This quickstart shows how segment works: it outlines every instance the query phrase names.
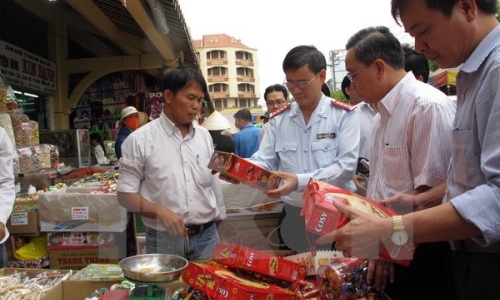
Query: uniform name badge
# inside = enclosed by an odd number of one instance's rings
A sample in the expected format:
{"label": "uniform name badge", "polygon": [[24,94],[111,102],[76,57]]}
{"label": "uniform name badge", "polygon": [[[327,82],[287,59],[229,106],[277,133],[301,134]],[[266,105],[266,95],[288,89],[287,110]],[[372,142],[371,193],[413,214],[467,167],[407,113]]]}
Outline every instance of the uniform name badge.
{"label": "uniform name badge", "polygon": [[317,134],[317,139],[326,139],[326,138],[330,139],[334,139],[336,136],[336,134],[334,133],[319,133],[321,134]]}

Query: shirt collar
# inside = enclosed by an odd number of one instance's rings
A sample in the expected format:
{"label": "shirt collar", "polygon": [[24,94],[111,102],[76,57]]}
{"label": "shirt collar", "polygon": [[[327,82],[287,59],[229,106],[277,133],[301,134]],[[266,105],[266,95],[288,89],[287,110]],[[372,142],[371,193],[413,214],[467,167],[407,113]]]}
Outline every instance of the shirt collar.
{"label": "shirt collar", "polygon": [[[171,120],[166,116],[164,112],[162,112],[160,116],[160,123],[161,125],[165,130],[168,136],[172,136],[175,132],[179,130]],[[189,134],[192,136],[194,136],[195,132],[195,126],[194,128],[193,124],[190,124]]]}
{"label": "shirt collar", "polygon": [[500,25],[497,25],[479,44],[460,69],[462,71],[469,73],[475,72],[480,66],[487,57],[493,50],[494,48],[498,46],[498,42],[500,39]]}
{"label": "shirt collar", "polygon": [[417,80],[414,75],[410,71],[391,89],[391,91],[385,95],[379,103],[376,104],[378,113],[383,113],[391,116],[393,112],[398,105],[401,100],[401,94],[404,88]]}

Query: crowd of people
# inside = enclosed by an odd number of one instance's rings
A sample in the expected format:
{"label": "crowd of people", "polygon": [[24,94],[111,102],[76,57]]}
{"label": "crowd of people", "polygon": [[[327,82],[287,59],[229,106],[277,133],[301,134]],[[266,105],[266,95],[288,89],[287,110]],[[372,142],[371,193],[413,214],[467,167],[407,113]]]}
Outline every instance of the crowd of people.
{"label": "crowd of people", "polygon": [[[500,280],[500,146],[500,30],[496,0],[452,0],[448,1],[392,0],[391,14],[415,40],[415,49],[402,45],[389,29],[382,26],[365,28],[352,35],[346,44],[345,68],[348,72],[341,85],[350,105],[333,99],[324,91],[327,65],[324,55],[313,46],[300,45],[287,52],[282,65],[286,81],[268,87],[264,94],[268,113],[260,130],[253,125],[250,111],[243,109],[234,114],[235,124],[241,131],[233,136],[236,154],[280,176],[283,184],[266,194],[284,202],[279,229],[280,242],[285,248],[302,252],[310,248],[304,234],[305,226],[300,214],[303,204],[302,195],[310,178],[315,178],[375,200],[399,213],[393,218],[380,218],[339,203],[333,204],[351,220],[345,226],[316,239],[319,248],[340,250],[346,255],[369,260],[368,280],[387,293],[393,299],[493,299],[497,297],[496,285]],[[191,260],[209,259],[219,240],[216,224],[226,217],[220,179],[238,183],[221,175],[216,176],[206,167],[215,149],[209,131],[193,122],[200,112],[207,85],[200,72],[187,66],[168,70],[163,81],[164,110],[159,118],[141,126],[139,113],[131,107],[123,110],[116,148],[121,170],[117,189],[119,203],[130,211],[140,214],[147,229],[147,253],[176,253]],[[4,167],[0,173],[0,203],[5,208],[0,215],[0,240],[8,237],[5,224],[14,194],[12,173],[4,172],[12,162],[12,149],[0,127],[0,159]],[[427,58],[444,68],[461,66],[457,79],[457,106],[440,91],[426,84],[429,72]],[[409,267],[399,266],[377,257],[380,249],[418,244]],[[98,137],[91,137],[100,159],[103,146]],[[4,255],[0,247],[0,263]],[[295,101],[290,102],[289,92]]]}

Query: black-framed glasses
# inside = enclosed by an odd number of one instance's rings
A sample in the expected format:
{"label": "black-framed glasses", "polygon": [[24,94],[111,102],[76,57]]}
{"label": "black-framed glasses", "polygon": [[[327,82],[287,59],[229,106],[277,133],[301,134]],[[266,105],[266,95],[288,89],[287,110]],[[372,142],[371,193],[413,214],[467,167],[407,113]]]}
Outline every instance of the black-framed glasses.
{"label": "black-framed glasses", "polygon": [[307,81],[308,80],[303,80],[294,82],[288,81],[285,80],[283,83],[288,89],[290,89],[294,87],[297,87],[302,89],[307,87],[320,73],[317,73],[311,80]]}
{"label": "black-framed glasses", "polygon": [[271,101],[267,101],[266,104],[267,106],[271,106],[271,107],[275,106],[279,106],[285,103],[287,101],[282,99],[281,100]]}
{"label": "black-framed glasses", "polygon": [[352,83],[355,75],[363,70],[368,68],[368,66],[366,66],[358,70],[353,73],[347,73],[346,76]]}

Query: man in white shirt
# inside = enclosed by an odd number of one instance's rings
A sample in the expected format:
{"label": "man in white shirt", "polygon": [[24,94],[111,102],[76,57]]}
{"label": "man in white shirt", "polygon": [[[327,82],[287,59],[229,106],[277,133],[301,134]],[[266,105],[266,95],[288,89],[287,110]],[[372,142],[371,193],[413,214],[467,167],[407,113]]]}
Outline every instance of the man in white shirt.
{"label": "man in white shirt", "polygon": [[120,179],[117,187],[119,203],[130,211],[140,214],[147,229],[146,237],[147,253],[162,253],[179,255],[191,260],[205,260],[211,258],[216,244],[220,242],[215,222],[224,219],[226,215],[220,183],[218,176],[213,176],[207,166],[214,151],[212,138],[207,130],[193,123],[200,110],[204,96],[208,92],[205,80],[197,70],[187,67],[181,67],[167,71],[163,81],[164,110],[159,118],[139,128],[126,139],[122,147],[122,156],[120,160]]}
{"label": "man in white shirt", "polygon": [[[363,29],[351,37],[347,44],[346,65],[347,75],[364,101],[374,105],[379,113],[375,116],[370,151],[370,179],[366,197],[379,201],[397,194],[419,194],[446,181],[448,163],[451,156],[451,133],[455,111],[455,107],[442,92],[416,79],[414,75],[405,71],[403,51],[397,38],[384,26]],[[444,278],[440,275],[447,266],[449,246],[445,242],[420,244],[417,249],[409,268],[395,265],[395,282],[387,286],[387,293],[391,299],[445,299],[446,287]],[[418,203],[411,207],[393,207],[400,213],[422,209],[441,204],[437,201],[433,203]],[[421,288],[425,283],[426,289]]]}
{"label": "man in white shirt", "polygon": [[13,147],[12,143],[4,129],[0,127],[0,166],[2,166],[0,169],[0,267],[7,267],[7,254],[5,245],[5,241],[9,238],[9,233],[7,227],[6,228],[7,221],[12,211],[14,200],[15,202],[15,188],[13,170]]}

